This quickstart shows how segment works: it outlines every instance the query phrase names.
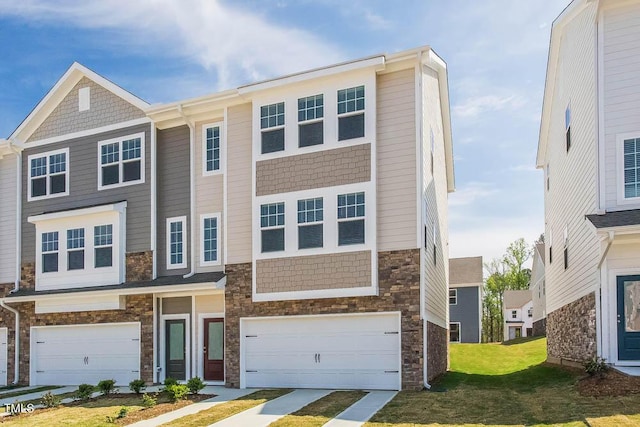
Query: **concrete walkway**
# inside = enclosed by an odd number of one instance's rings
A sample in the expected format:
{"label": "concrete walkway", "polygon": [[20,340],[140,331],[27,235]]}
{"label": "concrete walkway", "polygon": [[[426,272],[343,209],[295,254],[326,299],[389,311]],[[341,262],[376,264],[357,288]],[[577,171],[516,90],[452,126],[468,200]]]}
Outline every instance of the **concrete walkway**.
{"label": "concrete walkway", "polygon": [[360,427],[392,399],[398,393],[395,391],[372,391],[344,411],[335,418],[324,425],[323,427]]}
{"label": "concrete walkway", "polygon": [[240,426],[265,427],[278,419],[298,410],[312,402],[321,398],[329,394],[333,390],[318,390],[302,389],[291,392],[285,395],[252,408],[213,424],[209,427],[236,427]]}
{"label": "concrete walkway", "polygon": [[3,390],[0,392],[0,399],[2,399],[4,395],[18,392],[22,393],[24,392],[25,393],[31,390],[41,387],[42,386],[21,386],[13,388],[9,389]]}
{"label": "concrete walkway", "polygon": [[19,396],[4,398],[0,394],[0,406],[5,404],[14,403],[15,401],[24,402],[30,400],[39,399],[45,394],[49,392],[55,395],[58,395],[66,393],[76,391],[78,386],[64,386],[59,388],[36,392],[23,394]]}
{"label": "concrete walkway", "polygon": [[171,412],[166,413],[154,418],[137,422],[128,426],[130,427],[151,427],[156,426],[173,421],[179,418],[199,412],[210,408],[219,404],[227,402],[257,391],[257,389],[231,389],[220,386],[208,386],[200,392],[203,394],[215,394],[216,396],[210,399],[195,403]]}

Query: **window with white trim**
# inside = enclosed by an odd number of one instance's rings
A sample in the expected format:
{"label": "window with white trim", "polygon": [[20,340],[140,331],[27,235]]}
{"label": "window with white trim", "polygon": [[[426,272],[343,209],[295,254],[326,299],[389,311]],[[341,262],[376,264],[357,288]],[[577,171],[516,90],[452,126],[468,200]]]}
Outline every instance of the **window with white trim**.
{"label": "window with white trim", "polygon": [[568,269],[569,264],[568,249],[568,226],[565,225],[564,232],[564,270]]}
{"label": "window with white trim", "polygon": [[337,90],[338,131],[338,141],[364,137],[365,133],[365,87],[362,85],[360,86]]}
{"label": "window with white trim", "polygon": [[98,147],[99,166],[98,187],[99,190],[109,188],[140,183],[144,183],[144,133],[99,142]]}
{"label": "window with white trim", "polygon": [[200,264],[204,266],[209,265],[216,265],[220,264],[220,242],[219,238],[220,222],[220,214],[206,214],[201,217],[202,236],[201,244],[202,242],[201,259]]}
{"label": "window with white trim", "polygon": [[69,149],[65,149],[57,150],[28,156],[29,171],[28,192],[28,199],[33,201],[35,199],[69,195],[69,175],[68,171]]}
{"label": "window with white trim", "polygon": [[548,234],[549,254],[549,264],[552,264],[553,260],[553,235],[552,230],[549,226]]}
{"label": "window with white trim", "polygon": [[94,227],[94,268],[109,267],[113,266],[113,228],[112,224],[106,224],[104,225],[99,225]]}
{"label": "window with white trim", "polygon": [[84,260],[85,256],[85,232],[84,228],[68,229],[67,232],[67,270],[80,270],[84,269],[85,264]]}
{"label": "window with white trim", "polygon": [[323,93],[318,95],[310,96],[298,99],[298,143],[299,147],[304,147],[323,144],[324,140],[323,128],[324,126],[323,120],[324,112],[324,102]]}
{"label": "window with white trim", "polygon": [[211,173],[219,171],[222,169],[222,159],[221,155],[222,139],[222,130],[220,125],[213,125],[211,126],[207,126],[203,128],[204,169],[205,173]]}
{"label": "window with white trim", "polygon": [[512,310],[511,313],[511,318],[513,319],[517,319],[517,310]]}
{"label": "window with white trim", "polygon": [[450,342],[455,343],[459,343],[460,341],[460,324],[459,322],[449,323],[449,338]]}
{"label": "window with white trim", "polygon": [[365,192],[356,192],[358,193],[339,194],[337,197],[337,202],[338,240],[339,246],[365,243]]}
{"label": "window with white trim", "polygon": [[452,305],[457,305],[457,289],[449,289],[449,304]]}
{"label": "window with white trim", "polygon": [[263,154],[281,151],[285,150],[285,103],[281,102],[262,106],[260,108],[261,148],[261,153]]}
{"label": "window with white trim", "polygon": [[55,232],[48,232],[42,233],[42,273],[58,272],[59,234],[57,231]]}
{"label": "window with white trim", "polygon": [[547,163],[546,168],[546,188],[548,192],[550,188],[550,167],[549,163]]}
{"label": "window with white trim", "polygon": [[533,317],[533,309],[531,308],[529,308],[527,312],[528,317],[531,318]]}
{"label": "window with white trim", "polygon": [[571,108],[570,104],[566,106],[565,115],[565,133],[566,151],[568,152],[571,146]]}
{"label": "window with white trim", "polygon": [[435,143],[435,137],[433,132],[433,128],[430,128],[430,164],[431,174],[433,177],[434,171],[434,163]]}
{"label": "window with white trim", "polygon": [[186,232],[186,216],[181,217],[167,218],[166,223],[167,264],[167,269],[171,269],[186,268],[187,264],[186,244],[185,240]]}
{"label": "window with white trim", "polygon": [[624,183],[624,198],[631,198],[640,197],[640,138],[630,138],[623,141],[623,157]]}
{"label": "window with white trim", "polygon": [[298,200],[297,204],[298,212],[298,249],[319,248],[323,248],[323,222],[324,220],[323,197],[308,199]]}
{"label": "window with white trim", "polygon": [[263,204],[260,208],[261,244],[261,253],[281,251],[285,251],[285,205],[283,201],[277,203]]}

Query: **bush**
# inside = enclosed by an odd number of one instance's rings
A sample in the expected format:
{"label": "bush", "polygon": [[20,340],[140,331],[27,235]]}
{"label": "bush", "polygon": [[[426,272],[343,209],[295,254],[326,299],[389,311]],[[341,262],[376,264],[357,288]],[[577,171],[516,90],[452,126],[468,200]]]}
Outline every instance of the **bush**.
{"label": "bush", "polygon": [[116,381],[111,379],[112,380],[102,380],[98,383],[97,387],[100,392],[104,395],[108,395],[114,392],[115,388],[115,385]]}
{"label": "bush", "polygon": [[167,377],[164,382],[164,385],[165,387],[173,385],[177,385],[178,383],[179,382],[175,379],[170,377]]}
{"label": "bush", "polygon": [[106,419],[107,423],[113,424],[117,421],[115,420],[121,419],[126,417],[129,411],[128,407],[123,406],[115,417],[107,416],[106,415]]}
{"label": "bush", "polygon": [[189,389],[191,393],[196,394],[205,387],[205,385],[202,380],[198,377],[190,378],[187,382],[187,386]]}
{"label": "bush", "polygon": [[144,393],[142,397],[142,406],[146,408],[149,408],[157,405],[157,394],[156,394],[152,396],[146,393]]}
{"label": "bush", "polygon": [[139,395],[140,393],[146,389],[146,384],[144,380],[138,379],[130,382],[129,385],[130,390]]}
{"label": "bush", "polygon": [[81,400],[88,400],[92,395],[95,389],[93,385],[87,384],[82,384],[80,385],[79,385],[78,389],[75,393],[75,398]]}
{"label": "bush", "polygon": [[591,377],[595,376],[602,377],[608,370],[610,366],[606,363],[606,359],[599,357],[595,357],[589,360],[584,363],[585,370]]}
{"label": "bush", "polygon": [[165,387],[165,391],[168,395],[169,399],[173,402],[180,400],[185,399],[189,392],[188,386],[183,384],[174,384]]}
{"label": "bush", "polygon": [[55,395],[50,391],[49,391],[42,396],[41,400],[41,404],[46,408],[53,408],[59,406],[61,402],[61,398],[59,396]]}

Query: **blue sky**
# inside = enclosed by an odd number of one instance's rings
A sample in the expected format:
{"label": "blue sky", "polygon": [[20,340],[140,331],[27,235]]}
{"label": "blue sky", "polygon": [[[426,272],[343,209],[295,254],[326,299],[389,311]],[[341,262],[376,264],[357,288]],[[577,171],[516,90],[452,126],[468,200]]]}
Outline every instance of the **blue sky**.
{"label": "blue sky", "polygon": [[378,53],[389,53],[429,44],[448,63],[457,192],[450,196],[450,257],[483,255],[486,261],[502,255],[507,245],[520,236],[531,242],[544,230],[542,172],[534,169],[549,38],[551,23],[570,0],[312,0],[101,0],[97,2],[57,0],[0,0],[0,137],[7,137],[74,61],[78,61],[149,102],[162,103],[228,89],[244,83]]}

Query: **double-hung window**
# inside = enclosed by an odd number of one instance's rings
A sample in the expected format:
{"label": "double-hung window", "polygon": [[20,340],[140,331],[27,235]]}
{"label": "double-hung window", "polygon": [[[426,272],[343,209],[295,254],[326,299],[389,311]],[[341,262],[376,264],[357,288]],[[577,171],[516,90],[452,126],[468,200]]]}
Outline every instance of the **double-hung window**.
{"label": "double-hung window", "polygon": [[566,108],[565,113],[565,131],[566,151],[568,152],[571,146],[571,108],[569,104]]}
{"label": "double-hung window", "polygon": [[29,200],[41,198],[68,195],[69,193],[69,177],[68,168],[69,148],[53,151],[45,153],[28,156],[29,171],[28,192]]}
{"label": "double-hung window", "polygon": [[139,134],[100,142],[98,152],[99,160],[98,189],[104,189],[117,186],[136,184],[144,182],[144,134]]}
{"label": "double-hung window", "polygon": [[533,309],[531,308],[529,308],[527,312],[527,316],[530,318],[534,317],[533,316]]}
{"label": "double-hung window", "polygon": [[84,264],[85,232],[84,228],[68,229],[67,232],[67,270],[80,270],[84,269],[85,263]]}
{"label": "double-hung window", "polygon": [[564,267],[565,271],[567,269],[569,265],[568,248],[568,228],[569,227],[565,226],[564,231]]}
{"label": "double-hung window", "polygon": [[338,126],[338,141],[364,137],[365,133],[365,86],[360,86],[339,90],[338,89],[337,96]]}
{"label": "double-hung window", "polygon": [[299,147],[304,147],[323,144],[324,140],[323,129],[324,102],[322,94],[316,95],[298,99],[298,124]]}
{"label": "double-hung window", "polygon": [[452,305],[457,305],[457,289],[450,289],[449,292],[449,304]]}
{"label": "double-hung window", "polygon": [[57,272],[58,270],[59,237],[59,232],[48,232],[42,233],[42,273]]}
{"label": "double-hung window", "polygon": [[220,222],[220,214],[207,214],[202,216],[201,224],[202,230],[202,242],[201,259],[200,264],[204,266],[209,265],[216,265],[220,263],[220,242],[219,238]]}
{"label": "double-hung window", "polygon": [[284,251],[285,247],[285,206],[284,202],[277,202],[279,203],[264,204],[260,206],[261,246],[261,253],[269,252]]}
{"label": "double-hung window", "polygon": [[323,248],[323,197],[315,198],[302,200],[298,200],[298,249],[317,248]]}
{"label": "double-hung window", "polygon": [[187,264],[186,246],[185,242],[186,230],[186,216],[180,217],[168,218],[166,227],[167,251],[167,269],[186,268]]}
{"label": "double-hung window", "polygon": [[113,264],[113,224],[105,224],[105,225],[94,226],[94,268],[107,267],[111,267]]}
{"label": "double-hung window", "polygon": [[632,138],[623,140],[624,159],[623,161],[624,175],[624,198],[631,198],[640,197],[640,138]]}
{"label": "double-hung window", "polygon": [[337,196],[338,242],[339,246],[365,243],[365,192],[342,194]]}
{"label": "double-hung window", "polygon": [[222,143],[222,134],[221,125],[216,124],[203,127],[204,169],[204,174],[211,174],[222,170],[222,159],[221,155]]}
{"label": "double-hung window", "polygon": [[512,310],[511,313],[511,318],[513,319],[517,319],[517,310]]}
{"label": "double-hung window", "polygon": [[281,102],[268,105],[261,106],[260,111],[261,145],[261,153],[263,154],[281,151],[285,150],[285,103]]}
{"label": "double-hung window", "polygon": [[450,334],[450,342],[455,343],[460,342],[460,325],[459,321],[454,323],[450,323],[449,336]]}

